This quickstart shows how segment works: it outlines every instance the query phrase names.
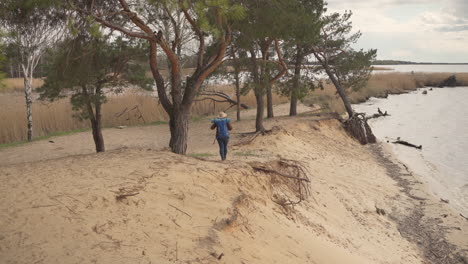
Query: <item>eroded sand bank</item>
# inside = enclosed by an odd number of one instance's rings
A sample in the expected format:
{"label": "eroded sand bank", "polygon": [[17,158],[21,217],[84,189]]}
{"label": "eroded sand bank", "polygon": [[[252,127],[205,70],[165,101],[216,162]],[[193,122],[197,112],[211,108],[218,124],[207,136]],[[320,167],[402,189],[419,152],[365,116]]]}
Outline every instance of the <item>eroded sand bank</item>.
{"label": "eroded sand bank", "polygon": [[[405,189],[405,183],[399,181],[401,167],[382,155],[376,147],[362,146],[348,137],[338,121],[305,116],[294,118],[280,118],[269,121],[267,127],[274,127],[271,133],[251,140],[249,135],[233,134],[228,162],[218,162],[211,136],[191,136],[191,153],[213,153],[204,159],[176,155],[152,146],[138,146],[116,149],[101,154],[84,154],[58,158],[54,157],[45,161],[11,162],[0,167],[0,214],[0,259],[5,263],[426,263],[431,260],[429,249],[443,261],[461,261],[458,251],[468,248],[466,239],[468,227],[466,222],[441,205],[438,212],[424,209],[433,201]],[[309,180],[307,199],[293,206],[283,203],[298,200],[298,180],[254,170],[253,166],[278,164],[280,160],[297,162],[304,170]],[[416,239],[418,229],[408,225],[421,223],[421,232],[431,232],[425,227],[424,216],[436,227],[432,233],[438,233],[440,245],[448,247],[442,251],[436,251]],[[234,123],[237,132],[251,131],[251,122]],[[294,169],[273,167],[283,174],[294,174]],[[128,132],[127,138],[135,137],[132,129],[118,130],[118,134]],[[64,137],[49,144],[59,148]],[[204,133],[205,125],[190,130]],[[424,215],[414,221],[416,211]],[[0,155],[9,154],[10,150],[1,151]],[[423,210],[415,211],[416,205],[420,205]],[[417,180],[413,175],[407,184]]]}

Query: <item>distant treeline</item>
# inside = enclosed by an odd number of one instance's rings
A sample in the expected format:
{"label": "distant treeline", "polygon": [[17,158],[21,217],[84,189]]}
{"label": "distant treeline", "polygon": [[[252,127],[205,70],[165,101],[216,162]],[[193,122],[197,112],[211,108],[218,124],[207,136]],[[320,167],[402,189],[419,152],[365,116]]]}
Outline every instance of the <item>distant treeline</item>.
{"label": "distant treeline", "polygon": [[374,65],[399,65],[410,64],[429,65],[435,64],[440,65],[464,65],[468,64],[468,63],[452,63],[426,62],[414,62],[408,61],[390,60],[377,60],[372,63]]}

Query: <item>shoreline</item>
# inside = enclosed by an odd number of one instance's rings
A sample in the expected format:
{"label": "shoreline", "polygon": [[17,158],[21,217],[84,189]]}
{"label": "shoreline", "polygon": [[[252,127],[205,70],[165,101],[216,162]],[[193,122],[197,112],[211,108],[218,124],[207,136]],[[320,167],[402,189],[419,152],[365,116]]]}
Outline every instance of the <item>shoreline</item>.
{"label": "shoreline", "polygon": [[[406,154],[406,147],[403,147],[405,151],[401,150],[397,147],[391,149],[392,155],[401,163],[407,168],[405,169],[411,168],[412,172],[420,175],[422,181],[428,181],[428,192],[433,196],[445,202],[451,208],[465,218],[466,218],[468,214],[467,208],[460,205],[464,204],[461,199],[452,193],[447,193],[448,189],[447,185],[443,185],[441,182],[431,181],[432,177],[436,177],[442,179],[448,177],[447,171],[438,172],[438,173],[427,171],[421,167],[429,167],[424,162],[431,162],[430,160],[423,158],[422,153],[420,157],[413,156]],[[362,106],[357,112],[364,112],[369,116],[375,113],[372,109],[380,108],[383,112],[388,110],[390,116],[397,113],[392,111],[391,105],[396,105],[399,99],[392,99],[397,101],[392,104],[392,101],[384,100],[389,98],[382,96],[373,96],[361,103],[353,104],[353,107]],[[428,91],[444,89],[468,89],[468,85],[466,86],[444,87],[423,87],[405,91],[405,92],[392,94],[392,95],[411,94],[418,96],[424,96]],[[381,138],[377,139],[383,142],[388,140],[395,141],[396,136],[402,136],[399,130],[389,130],[391,133],[383,133],[382,127],[377,126]],[[412,143],[418,142],[419,136],[416,138],[405,138],[403,135],[403,140],[408,140]],[[400,126],[395,123],[390,121],[391,125],[390,127],[386,127],[385,131],[390,128]],[[377,120],[381,120],[380,116],[376,119],[371,119],[374,123]],[[387,117],[394,120],[399,120],[400,117],[396,118],[394,117]],[[372,129],[376,129],[374,124],[370,122]],[[371,101],[372,98],[378,99],[378,101]],[[455,203],[449,202],[456,199]],[[427,147],[423,142],[419,141],[418,146],[420,142]]]}
{"label": "shoreline", "polygon": [[430,193],[427,185],[422,182],[422,177],[412,172],[405,163],[399,160],[396,154],[387,145],[386,147],[382,141],[370,146],[369,149],[376,157],[376,161],[384,167],[387,171],[387,175],[395,181],[407,198],[401,201],[401,197],[395,197],[395,199],[399,199],[406,208],[404,208],[406,212],[401,212],[402,208],[392,208],[389,218],[397,223],[399,232],[404,238],[418,246],[426,258],[432,262],[438,264],[461,263],[468,263],[468,243],[466,239],[468,235],[468,221],[461,214],[457,212],[450,206],[441,202],[439,198]]}

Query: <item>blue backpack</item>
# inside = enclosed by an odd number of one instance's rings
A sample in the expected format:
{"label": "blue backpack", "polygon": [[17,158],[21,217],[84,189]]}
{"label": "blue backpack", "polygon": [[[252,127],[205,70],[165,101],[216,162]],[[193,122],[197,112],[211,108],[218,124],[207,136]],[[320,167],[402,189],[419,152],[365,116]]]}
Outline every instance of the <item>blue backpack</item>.
{"label": "blue backpack", "polygon": [[230,119],[226,118],[217,118],[210,121],[215,124],[216,124],[217,129],[217,133],[216,137],[225,139],[229,138],[229,135],[227,123],[230,122]]}

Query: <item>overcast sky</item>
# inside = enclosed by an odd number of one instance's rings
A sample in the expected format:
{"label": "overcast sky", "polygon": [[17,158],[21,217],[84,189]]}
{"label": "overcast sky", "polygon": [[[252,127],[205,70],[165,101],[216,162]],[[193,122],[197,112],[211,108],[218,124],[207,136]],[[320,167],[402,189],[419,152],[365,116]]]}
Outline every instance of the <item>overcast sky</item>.
{"label": "overcast sky", "polygon": [[378,59],[408,60],[418,62],[461,62],[468,63],[468,0],[328,0],[328,11],[333,12],[343,12],[350,9],[353,13],[353,28],[360,30],[363,34],[356,47],[365,49],[374,48],[378,49]]}

